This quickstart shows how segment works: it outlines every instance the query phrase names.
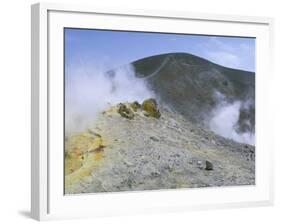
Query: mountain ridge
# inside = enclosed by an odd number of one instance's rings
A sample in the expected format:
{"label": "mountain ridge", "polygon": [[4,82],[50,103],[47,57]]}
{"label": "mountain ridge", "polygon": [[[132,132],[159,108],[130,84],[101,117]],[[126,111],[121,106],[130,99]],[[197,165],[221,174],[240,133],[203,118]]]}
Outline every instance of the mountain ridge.
{"label": "mountain ridge", "polygon": [[237,125],[239,131],[244,132],[248,131],[255,133],[255,73],[221,66],[205,59],[188,53],[168,53],[166,54],[156,55],[135,61],[131,63],[135,70],[136,76],[145,79],[149,87],[156,95],[160,102],[168,105],[190,120],[201,124],[208,123],[208,113],[218,107],[222,99],[218,99],[216,95],[218,92],[223,98],[224,103],[232,104],[236,101],[241,101],[242,105],[240,109],[239,121]]}

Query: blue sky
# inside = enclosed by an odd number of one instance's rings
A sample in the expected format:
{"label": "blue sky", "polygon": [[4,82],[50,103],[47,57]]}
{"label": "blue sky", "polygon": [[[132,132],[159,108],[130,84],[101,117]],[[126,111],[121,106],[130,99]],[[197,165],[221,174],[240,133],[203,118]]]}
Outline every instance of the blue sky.
{"label": "blue sky", "polygon": [[65,28],[65,60],[67,70],[73,66],[77,66],[85,64],[89,65],[93,64],[107,67],[108,68],[114,68],[148,56],[173,52],[183,52],[190,53],[209,60],[215,63],[228,67],[251,71],[255,71],[255,38],[250,38],[228,37],[173,34],[150,33],[138,32],[108,31],[84,29],[71,29]]}

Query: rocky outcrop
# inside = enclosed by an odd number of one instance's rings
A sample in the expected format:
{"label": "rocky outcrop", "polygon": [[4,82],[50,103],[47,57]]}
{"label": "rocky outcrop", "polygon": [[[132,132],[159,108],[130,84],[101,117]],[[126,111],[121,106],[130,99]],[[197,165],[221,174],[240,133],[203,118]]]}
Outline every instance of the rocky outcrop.
{"label": "rocky outcrop", "polygon": [[130,105],[134,112],[135,112],[139,109],[141,108],[141,104],[140,104],[136,101],[134,101],[134,102],[130,104]]}
{"label": "rocky outcrop", "polygon": [[[159,119],[161,115],[161,114],[158,108],[158,105],[155,99],[151,98],[150,99],[144,100],[142,104],[142,105],[135,101],[131,103],[120,103],[118,107],[118,113],[123,117],[127,119],[133,119],[136,113],[141,113],[146,116],[149,117],[153,117]],[[105,115],[108,112],[104,112]]]}
{"label": "rocky outcrop", "polygon": [[153,117],[159,119],[161,115],[159,109],[158,110],[158,105],[155,99],[151,98],[146,100],[142,103],[142,108],[145,112],[145,115],[148,116]]}
{"label": "rocky outcrop", "polygon": [[118,113],[123,117],[128,119],[132,119],[134,118],[134,114],[130,107],[129,107],[126,105],[122,103],[120,103],[119,106]]}

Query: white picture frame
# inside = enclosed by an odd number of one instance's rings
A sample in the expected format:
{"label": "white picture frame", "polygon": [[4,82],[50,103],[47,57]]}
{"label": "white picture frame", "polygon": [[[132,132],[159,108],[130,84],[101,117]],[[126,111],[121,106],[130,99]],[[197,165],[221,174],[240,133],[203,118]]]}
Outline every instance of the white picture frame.
{"label": "white picture frame", "polygon": [[[32,20],[32,154],[31,212],[33,219],[42,220],[120,215],[146,213],[182,211],[193,209],[260,206],[273,204],[273,156],[270,129],[270,113],[271,107],[267,104],[273,73],[272,69],[273,29],[273,19],[269,18],[180,12],[110,9],[99,9],[89,6],[40,3],[31,6]],[[223,187],[215,188],[166,190],[157,191],[87,194],[83,195],[67,196],[63,194],[63,149],[62,145],[63,103],[63,27],[74,27],[137,30],[144,31],[171,31],[175,32],[203,34],[243,36],[253,36],[257,38],[256,67],[256,186]]]}

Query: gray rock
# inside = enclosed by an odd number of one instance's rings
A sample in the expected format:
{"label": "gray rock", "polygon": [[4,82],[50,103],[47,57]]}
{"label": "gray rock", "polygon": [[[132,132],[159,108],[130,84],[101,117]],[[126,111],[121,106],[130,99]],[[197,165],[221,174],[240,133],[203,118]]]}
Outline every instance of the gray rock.
{"label": "gray rock", "polygon": [[209,161],[207,159],[205,163],[206,167],[205,165],[205,170],[213,170],[213,164]]}

